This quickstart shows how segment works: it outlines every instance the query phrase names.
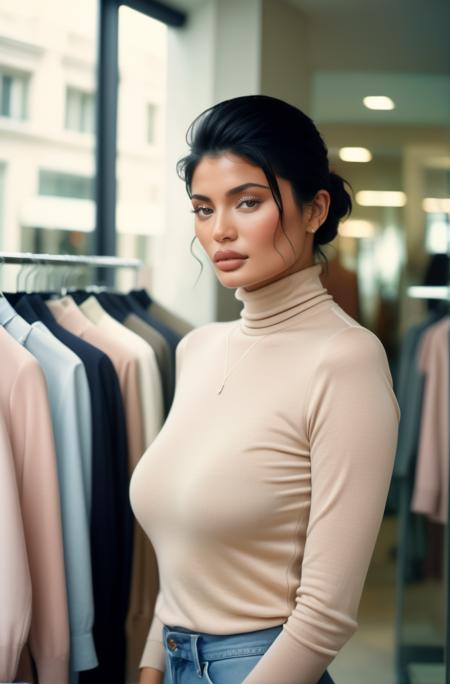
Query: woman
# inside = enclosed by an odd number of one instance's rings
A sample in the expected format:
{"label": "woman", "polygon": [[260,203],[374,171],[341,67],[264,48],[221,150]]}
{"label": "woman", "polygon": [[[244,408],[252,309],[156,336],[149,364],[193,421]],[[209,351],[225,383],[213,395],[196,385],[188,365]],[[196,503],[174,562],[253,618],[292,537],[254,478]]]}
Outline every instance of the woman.
{"label": "woman", "polygon": [[153,543],[158,561],[160,587],[153,620],[141,663],[141,684],[194,684],[311,684],[333,682],[326,668],[357,628],[357,613],[363,586],[382,519],[391,476],[400,414],[384,349],[377,336],[344,313],[320,282],[321,264],[315,261],[321,245],[334,240],[340,219],[351,211],[351,200],[340,177],[329,171],[326,146],[310,118],[293,106],[268,96],[247,96],[219,103],[199,116],[189,128],[190,153],[177,165],[193,204],[195,232],[222,286],[235,289],[234,297],[244,305],[238,320],[203,325],[187,333],[177,347],[177,387],[174,403],[163,428],[134,471],[130,489],[134,513]]}

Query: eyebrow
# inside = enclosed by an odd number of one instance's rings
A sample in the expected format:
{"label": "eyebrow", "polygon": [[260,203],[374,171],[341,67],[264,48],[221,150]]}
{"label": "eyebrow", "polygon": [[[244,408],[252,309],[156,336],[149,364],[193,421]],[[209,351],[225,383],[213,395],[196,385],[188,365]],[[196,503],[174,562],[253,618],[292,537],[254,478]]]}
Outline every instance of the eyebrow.
{"label": "eyebrow", "polygon": [[[269,186],[251,182],[249,182],[244,184],[237,186],[227,191],[225,194],[227,197],[242,192],[242,191],[251,187],[258,187],[266,189],[270,189]],[[209,197],[205,195],[196,194],[191,195],[191,199],[196,199],[206,201],[211,201]]]}

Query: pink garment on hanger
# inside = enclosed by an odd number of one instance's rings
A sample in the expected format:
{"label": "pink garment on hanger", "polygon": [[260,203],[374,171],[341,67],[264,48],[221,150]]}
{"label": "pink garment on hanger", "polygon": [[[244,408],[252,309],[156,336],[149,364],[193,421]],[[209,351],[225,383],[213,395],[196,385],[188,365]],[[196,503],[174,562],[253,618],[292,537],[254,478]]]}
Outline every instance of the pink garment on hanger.
{"label": "pink garment on hanger", "polygon": [[30,574],[15,471],[10,443],[3,417],[0,411],[0,533],[2,560],[0,567],[0,681],[13,681],[16,675],[20,655],[27,639],[30,626],[32,597]]}
{"label": "pink garment on hanger", "polygon": [[31,625],[27,647],[22,656],[17,675],[20,681],[30,681],[28,666],[30,653],[35,663],[40,684],[68,684],[69,632],[62,535],[60,501],[54,441],[46,383],[41,368],[33,356],[16,341],[0,326],[0,411],[6,424],[13,455],[32,585],[32,610]]}
{"label": "pink garment on hanger", "polygon": [[450,316],[429,327],[422,337],[417,357],[418,368],[425,375],[421,422],[413,495],[411,503],[411,510],[428,516],[430,520],[446,524],[448,516],[448,471],[449,449],[449,342]]}

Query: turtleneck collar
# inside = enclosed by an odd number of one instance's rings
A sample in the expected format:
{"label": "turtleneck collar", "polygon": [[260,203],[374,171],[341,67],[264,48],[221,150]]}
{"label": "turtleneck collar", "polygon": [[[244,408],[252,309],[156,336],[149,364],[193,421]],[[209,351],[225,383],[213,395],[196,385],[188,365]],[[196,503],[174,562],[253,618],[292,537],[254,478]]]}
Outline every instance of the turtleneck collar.
{"label": "turtleneck collar", "polygon": [[322,264],[317,263],[252,291],[248,291],[239,286],[234,293],[235,298],[244,303],[240,314],[241,318],[241,331],[250,335],[258,335],[276,332],[292,323],[294,318],[316,306],[322,302],[333,299],[331,295],[323,285],[319,277],[322,270]]}

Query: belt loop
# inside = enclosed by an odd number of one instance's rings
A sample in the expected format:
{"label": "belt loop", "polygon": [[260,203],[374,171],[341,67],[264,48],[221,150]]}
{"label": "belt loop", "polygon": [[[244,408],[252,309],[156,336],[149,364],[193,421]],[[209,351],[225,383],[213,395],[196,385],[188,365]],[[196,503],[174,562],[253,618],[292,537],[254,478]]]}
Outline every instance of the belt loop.
{"label": "belt loop", "polygon": [[197,673],[200,678],[202,675],[201,667],[200,665],[198,651],[197,642],[199,638],[198,634],[194,635],[190,635],[191,644],[191,648]]}

